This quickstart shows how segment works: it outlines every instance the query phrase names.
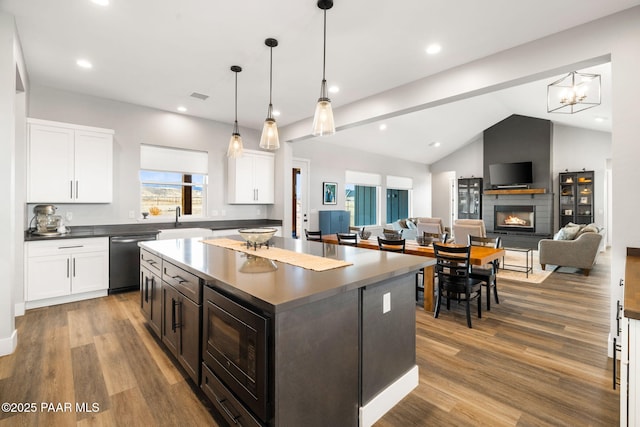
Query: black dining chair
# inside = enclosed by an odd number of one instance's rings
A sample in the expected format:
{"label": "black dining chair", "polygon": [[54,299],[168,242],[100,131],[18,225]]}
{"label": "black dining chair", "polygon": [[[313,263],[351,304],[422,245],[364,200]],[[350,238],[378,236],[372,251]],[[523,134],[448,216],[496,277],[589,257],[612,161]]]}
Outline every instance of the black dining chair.
{"label": "black dining chair", "polygon": [[383,251],[396,252],[405,253],[405,239],[400,239],[396,240],[396,239],[391,240],[378,237],[378,242],[379,250]]}
{"label": "black dining chair", "polygon": [[316,241],[322,241],[322,234],[321,230],[317,231],[310,231],[305,229],[305,235],[307,240]]}
{"label": "black dining chair", "polygon": [[437,318],[441,309],[442,298],[446,298],[447,310],[450,310],[450,303],[451,299],[466,303],[466,314],[468,327],[472,328],[470,309],[470,304],[473,299],[477,299],[478,313],[478,318],[481,318],[481,308],[482,280],[470,278],[470,254],[471,246],[448,246],[438,243],[433,244],[436,260],[436,271],[438,279],[438,290],[434,317]]}
{"label": "black dining chair", "polygon": [[[490,311],[491,301],[491,288],[493,288],[494,297],[496,304],[499,304],[499,300],[497,288],[497,275],[499,267],[499,261],[496,259],[488,264],[481,266],[472,266],[471,268],[470,277],[472,278],[481,280],[487,291],[486,302],[486,307],[487,311]],[[494,248],[501,248],[501,238],[497,237],[493,238],[489,237],[481,237],[469,235],[469,246],[482,246]]]}
{"label": "black dining chair", "polygon": [[341,245],[357,246],[358,235],[355,233],[338,233],[336,234],[337,236],[338,244]]}
{"label": "black dining chair", "polygon": [[[423,241],[430,241],[430,244],[417,243],[423,246],[430,246],[431,242],[435,242],[446,243],[449,234],[445,232],[441,234],[424,231],[421,237]],[[420,300],[419,299],[419,293],[422,292],[424,293],[424,269],[420,269],[416,275],[416,301]],[[434,270],[434,279],[435,277],[435,268]],[[422,282],[422,286],[420,285]],[[419,279],[422,278],[422,280]]]}

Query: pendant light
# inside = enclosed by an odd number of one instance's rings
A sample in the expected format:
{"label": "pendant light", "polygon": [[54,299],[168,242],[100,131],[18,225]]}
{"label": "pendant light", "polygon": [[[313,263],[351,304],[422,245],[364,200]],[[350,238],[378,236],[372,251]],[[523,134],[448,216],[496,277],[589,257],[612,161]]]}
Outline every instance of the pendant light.
{"label": "pendant light", "polygon": [[275,150],[279,149],[279,139],[276,121],[273,117],[272,94],[272,49],[278,45],[278,41],[273,38],[267,38],[264,44],[270,48],[270,67],[269,98],[269,102],[267,116],[265,120],[259,146],[260,148],[270,150]]}
{"label": "pendant light", "polygon": [[230,68],[235,74],[235,117],[233,131],[229,144],[227,155],[228,157],[233,158],[241,157],[243,153],[243,145],[241,136],[239,132],[237,117],[237,89],[238,73],[242,71],[242,67],[235,65]]}
{"label": "pendant light", "polygon": [[333,6],[333,0],[318,0],[317,6],[324,11],[324,29],[323,52],[323,76],[321,86],[321,91],[315,111],[312,132],[312,136],[318,136],[331,135],[335,133],[335,128],[330,98],[328,98],[327,83],[325,78],[326,58],[326,11]]}

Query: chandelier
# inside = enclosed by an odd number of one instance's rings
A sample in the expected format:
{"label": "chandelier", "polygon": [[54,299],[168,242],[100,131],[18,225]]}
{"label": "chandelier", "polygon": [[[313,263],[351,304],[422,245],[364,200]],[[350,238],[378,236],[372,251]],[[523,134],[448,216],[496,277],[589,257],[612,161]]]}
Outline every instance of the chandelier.
{"label": "chandelier", "polygon": [[547,112],[553,112],[571,114],[600,105],[601,101],[601,76],[597,74],[593,74],[579,73],[574,71],[547,86]]}

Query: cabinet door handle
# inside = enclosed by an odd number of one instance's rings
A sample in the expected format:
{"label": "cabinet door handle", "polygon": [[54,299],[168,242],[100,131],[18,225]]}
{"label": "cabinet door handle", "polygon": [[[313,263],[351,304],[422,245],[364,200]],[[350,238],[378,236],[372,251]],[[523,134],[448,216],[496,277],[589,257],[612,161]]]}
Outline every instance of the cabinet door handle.
{"label": "cabinet door handle", "polygon": [[216,395],[216,400],[217,402],[226,414],[232,421],[234,424],[238,424],[237,419],[238,421],[239,416],[234,416],[224,403],[228,400],[224,398],[223,399],[219,399]]}
{"label": "cabinet door handle", "polygon": [[79,182],[80,181],[76,180],[76,200],[79,196]]}
{"label": "cabinet door handle", "polygon": [[172,331],[175,333],[177,329],[181,327],[181,322],[179,322],[176,313],[176,308],[178,305],[180,312],[179,310],[179,315],[181,319],[182,315],[181,301],[176,300],[172,297]]}
{"label": "cabinet door handle", "polygon": [[188,282],[188,281],[182,278],[178,275],[174,276],[172,276],[172,280],[173,279],[177,280],[178,284],[180,284]]}
{"label": "cabinet door handle", "polygon": [[151,299],[153,302],[154,294],[155,282],[155,278],[153,277],[152,276],[150,280],[151,282]]}
{"label": "cabinet door handle", "polygon": [[70,261],[71,260],[67,259],[67,272],[66,277],[69,278],[70,276]]}
{"label": "cabinet door handle", "polygon": [[70,199],[73,199],[73,180],[70,180]]}
{"label": "cabinet door handle", "polygon": [[75,277],[76,275],[76,261],[75,256],[72,261],[72,276]]}
{"label": "cabinet door handle", "polygon": [[147,277],[145,277],[145,284],[144,282],[145,287],[144,292],[145,296],[144,298],[146,303],[148,303],[148,286],[149,278]]}

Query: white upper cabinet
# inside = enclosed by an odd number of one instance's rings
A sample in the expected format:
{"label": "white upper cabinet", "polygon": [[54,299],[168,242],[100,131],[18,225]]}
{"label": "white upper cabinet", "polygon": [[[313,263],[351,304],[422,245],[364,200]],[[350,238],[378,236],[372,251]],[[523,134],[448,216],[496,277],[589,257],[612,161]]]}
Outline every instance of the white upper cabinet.
{"label": "white upper cabinet", "polygon": [[113,171],[113,130],[34,119],[28,119],[28,189],[27,202],[33,203],[112,203]]}
{"label": "white upper cabinet", "polygon": [[275,179],[275,155],[271,153],[249,150],[244,150],[243,156],[239,158],[228,158],[228,203],[233,204],[273,204],[275,199],[274,195]]}

